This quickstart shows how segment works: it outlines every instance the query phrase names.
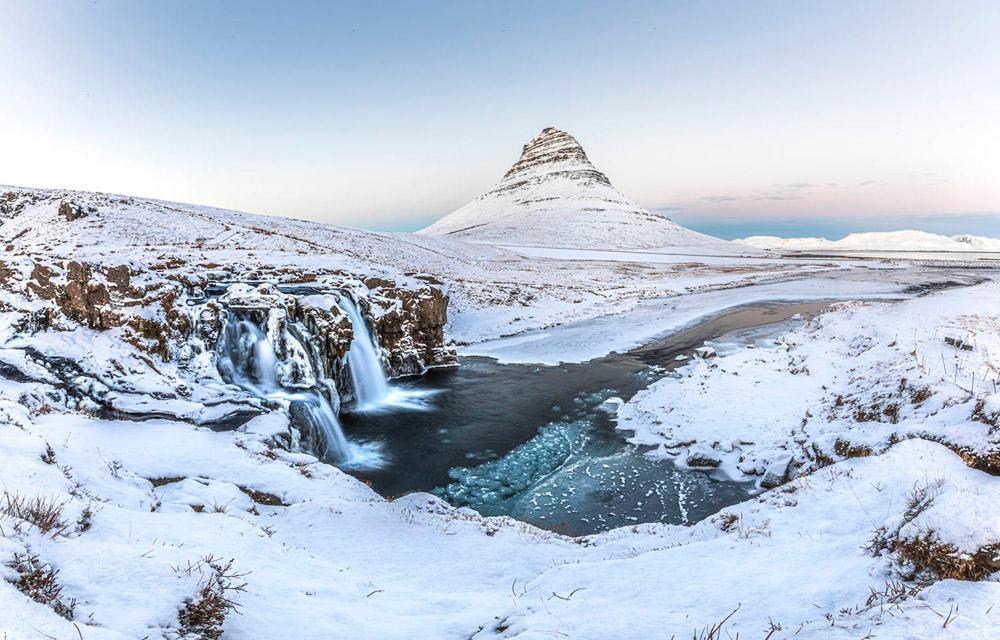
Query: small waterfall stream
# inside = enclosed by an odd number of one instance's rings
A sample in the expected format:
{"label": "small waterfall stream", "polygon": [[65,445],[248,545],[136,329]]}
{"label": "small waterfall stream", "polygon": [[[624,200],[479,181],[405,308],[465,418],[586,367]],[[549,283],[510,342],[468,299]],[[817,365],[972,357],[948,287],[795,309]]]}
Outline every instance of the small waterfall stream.
{"label": "small waterfall stream", "polygon": [[348,364],[350,369],[357,411],[375,408],[384,403],[390,391],[386,375],[383,370],[374,339],[356,304],[349,296],[344,295],[339,297],[339,306],[347,314],[352,326],[354,337],[347,354]]}
{"label": "small waterfall stream", "polygon": [[[305,435],[313,434],[315,452],[322,457],[330,457],[340,463],[350,463],[357,457],[358,451],[346,438],[330,401],[316,388],[287,387],[279,378],[280,364],[266,333],[251,320],[230,315],[220,339],[218,365],[222,378],[256,395],[287,405],[292,421],[300,424]],[[309,380],[314,381],[319,378],[308,360],[297,365],[310,367]],[[300,344],[296,344],[297,351],[305,353]]]}
{"label": "small waterfall stream", "polygon": [[[340,421],[340,401],[342,394],[334,381],[344,381],[340,371],[328,371],[330,365],[317,347],[315,338],[301,321],[285,317],[280,310],[237,306],[228,310],[217,350],[217,367],[224,380],[284,408],[301,435],[303,448],[340,466],[361,469],[379,468],[385,463],[381,442],[346,439]],[[368,415],[391,410],[425,411],[431,409],[425,400],[434,394],[434,390],[414,389],[407,385],[390,385],[380,358],[377,339],[354,300],[346,293],[323,294],[311,292],[300,300],[329,310],[337,306],[351,322],[353,338],[345,355],[346,367],[353,390],[351,413]]]}

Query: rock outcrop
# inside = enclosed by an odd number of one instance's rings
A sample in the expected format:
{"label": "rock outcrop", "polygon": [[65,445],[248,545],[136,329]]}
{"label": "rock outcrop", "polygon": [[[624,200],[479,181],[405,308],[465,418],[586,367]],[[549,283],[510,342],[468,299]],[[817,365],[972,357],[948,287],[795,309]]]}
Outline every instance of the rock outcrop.
{"label": "rock outcrop", "polygon": [[[369,279],[370,289],[346,282],[341,287],[302,295],[283,293],[271,285],[233,285],[217,304],[232,312],[247,316],[260,326],[268,328],[268,334],[279,358],[285,356],[284,336],[290,331],[303,331],[308,335],[302,336],[318,358],[318,364],[329,377],[337,381],[337,389],[345,390],[344,358],[355,336],[349,319],[337,303],[337,296],[349,290],[368,326],[373,329],[382,353],[383,364],[390,377],[421,374],[427,367],[457,364],[455,351],[446,344],[444,327],[447,322],[447,296],[438,288],[428,285],[413,289],[400,287],[388,279]],[[220,331],[217,313],[213,307],[200,313],[208,315],[203,332],[210,348],[214,348]]]}
{"label": "rock outcrop", "polygon": [[68,222],[87,217],[89,212],[82,207],[71,202],[62,202],[59,207],[58,212]]}
{"label": "rock outcrop", "polygon": [[[187,311],[175,304],[184,290],[180,283],[152,276],[140,267],[128,264],[110,265],[71,260],[46,262],[41,260],[0,263],[0,287],[23,295],[30,301],[35,301],[28,318],[29,330],[52,328],[71,328],[75,324],[102,331],[118,327],[124,329],[125,338],[136,346],[165,360],[170,357],[171,342],[182,339],[189,334],[190,320]],[[141,274],[145,277],[138,286],[133,283],[133,277]]]}
{"label": "rock outcrop", "polygon": [[374,325],[391,374],[395,376],[420,374],[429,366],[451,365],[458,363],[453,349],[446,346],[444,328],[447,322],[447,310],[448,298],[439,288],[426,286],[415,290],[391,288],[380,289],[381,295],[370,298],[372,306],[376,309]]}

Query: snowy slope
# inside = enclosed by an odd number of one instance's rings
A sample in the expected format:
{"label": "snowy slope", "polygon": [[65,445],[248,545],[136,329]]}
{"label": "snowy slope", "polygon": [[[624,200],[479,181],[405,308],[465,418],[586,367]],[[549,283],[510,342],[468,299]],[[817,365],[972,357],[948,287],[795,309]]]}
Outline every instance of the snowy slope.
{"label": "snowy slope", "polygon": [[782,238],[771,236],[753,236],[733,241],[740,244],[761,249],[795,250],[800,251],[832,250],[869,251],[940,251],[963,252],[1000,252],[1000,239],[969,235],[957,235],[951,237],[914,230],[905,231],[853,233],[840,240],[833,241],[822,238]]}
{"label": "snowy slope", "polygon": [[461,238],[469,241],[494,244],[604,249],[651,249],[669,247],[694,247],[726,253],[739,253],[740,249],[727,242],[685,229],[663,216],[646,210],[614,189],[607,177],[592,165],[580,144],[569,134],[551,127],[545,129],[525,146],[519,159],[493,189],[418,233]]}
{"label": "snowy slope", "polygon": [[[532,255],[446,236],[372,232],[348,227],[130,196],[63,190],[0,186],[0,245],[9,257],[24,259],[43,255],[55,260],[78,260],[115,265],[126,263],[155,264],[168,260],[191,272],[203,275],[236,267],[245,274],[297,280],[309,273],[342,271],[362,278],[371,275],[402,282],[415,277],[439,280],[450,297],[448,334],[460,342],[475,342],[505,334],[609,314],[645,299],[678,295],[696,290],[745,286],[777,278],[810,277],[820,271],[846,271],[844,264],[705,255],[722,252],[706,247],[690,251],[651,253],[563,250],[567,255],[546,255],[556,250],[534,249]],[[86,215],[68,221],[59,209],[65,204]]]}

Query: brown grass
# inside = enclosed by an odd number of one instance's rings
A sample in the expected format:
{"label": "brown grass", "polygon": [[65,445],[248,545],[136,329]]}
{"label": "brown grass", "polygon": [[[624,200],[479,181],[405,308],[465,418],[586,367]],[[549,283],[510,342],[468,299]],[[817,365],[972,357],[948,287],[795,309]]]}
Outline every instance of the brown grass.
{"label": "brown grass", "polygon": [[932,576],[938,579],[981,580],[1000,568],[1000,543],[988,545],[971,554],[961,552],[952,545],[939,540],[934,531],[929,530],[915,538],[904,538],[900,536],[900,531],[930,507],[938,495],[944,483],[942,479],[915,484],[907,498],[899,527],[894,532],[880,526],[864,549],[872,555],[879,555],[884,552],[894,553],[901,562],[911,565],[918,576]]}
{"label": "brown grass", "polygon": [[69,620],[73,620],[76,603],[74,599],[64,600],[62,596],[62,587],[58,581],[59,571],[47,563],[43,563],[38,556],[26,549],[26,553],[15,553],[12,560],[6,563],[8,567],[14,570],[19,578],[9,581],[28,597],[37,602],[50,607],[59,615]]}
{"label": "brown grass", "polygon": [[723,531],[728,533],[728,532],[732,531],[739,521],[740,517],[738,514],[730,512],[728,513],[720,514],[717,523],[718,528]]}
{"label": "brown grass", "polygon": [[872,455],[873,451],[868,445],[853,444],[846,440],[839,438],[835,441],[834,448],[835,452],[840,456],[844,458],[849,458],[868,457]]}
{"label": "brown grass", "polygon": [[22,521],[33,525],[43,533],[50,534],[54,537],[65,532],[70,526],[62,519],[64,503],[58,501],[54,498],[48,498],[41,496],[30,498],[21,494],[4,491],[0,500],[0,516]]}
{"label": "brown grass", "polygon": [[990,545],[980,549],[974,554],[965,554],[958,551],[954,546],[939,542],[932,531],[918,538],[898,541],[894,546],[894,552],[901,558],[909,562],[922,573],[930,572],[941,579],[976,581],[983,579],[1000,568],[997,557],[1000,552],[1000,544]]}
{"label": "brown grass", "polygon": [[987,413],[986,408],[986,403],[985,399],[980,398],[976,403],[971,416],[973,420],[979,421],[992,427],[991,431],[1000,427],[1000,412]]}
{"label": "brown grass", "polygon": [[288,506],[279,496],[267,492],[256,490],[242,486],[237,487],[245,494],[252,499],[255,503],[267,506]]}
{"label": "brown grass", "polygon": [[193,565],[188,567],[183,571],[190,575],[198,571],[202,576],[196,597],[189,599],[178,612],[178,621],[182,637],[200,640],[217,640],[221,637],[226,616],[232,612],[239,613],[237,604],[233,598],[237,593],[245,591],[247,584],[241,580],[248,574],[237,572],[234,568],[232,559],[224,563],[210,555]]}

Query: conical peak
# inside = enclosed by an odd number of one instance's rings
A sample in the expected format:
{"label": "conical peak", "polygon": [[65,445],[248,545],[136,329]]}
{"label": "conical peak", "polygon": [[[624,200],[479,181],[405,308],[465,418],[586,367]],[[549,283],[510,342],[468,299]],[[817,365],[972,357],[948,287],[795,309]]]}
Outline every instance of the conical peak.
{"label": "conical peak", "polygon": [[563,173],[569,177],[575,175],[610,185],[607,178],[593,167],[579,142],[572,135],[553,127],[547,127],[524,146],[520,158],[503,177],[501,184],[523,180],[529,177],[555,173]]}

